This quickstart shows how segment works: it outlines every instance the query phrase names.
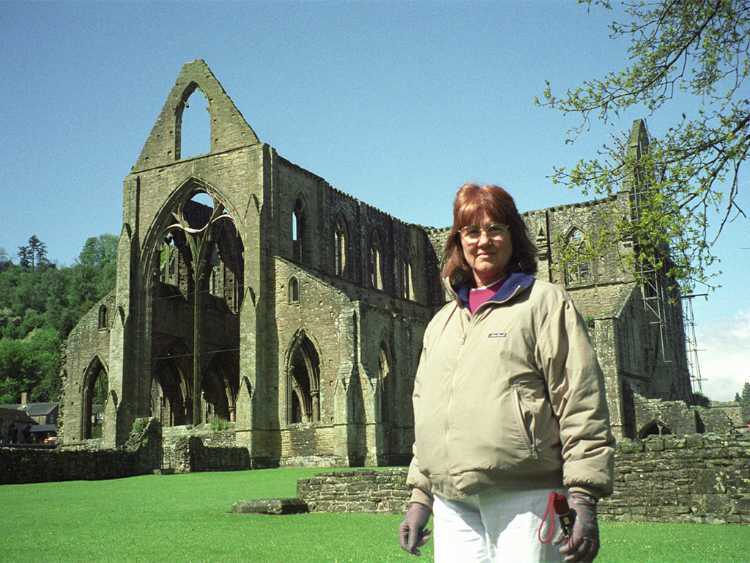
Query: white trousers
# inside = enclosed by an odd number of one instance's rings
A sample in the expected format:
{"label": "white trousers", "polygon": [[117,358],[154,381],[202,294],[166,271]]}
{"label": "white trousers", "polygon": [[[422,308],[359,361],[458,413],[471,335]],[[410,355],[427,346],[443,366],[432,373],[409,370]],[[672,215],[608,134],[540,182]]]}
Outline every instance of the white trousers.
{"label": "white trousers", "polygon": [[[520,563],[561,562],[562,558],[555,544],[543,544],[538,540],[537,532],[544,515],[550,490],[513,491],[489,490],[457,501],[445,499],[435,496],[433,510],[435,563],[496,563],[501,562]],[[559,522],[554,522],[557,529],[556,540],[559,535]]]}

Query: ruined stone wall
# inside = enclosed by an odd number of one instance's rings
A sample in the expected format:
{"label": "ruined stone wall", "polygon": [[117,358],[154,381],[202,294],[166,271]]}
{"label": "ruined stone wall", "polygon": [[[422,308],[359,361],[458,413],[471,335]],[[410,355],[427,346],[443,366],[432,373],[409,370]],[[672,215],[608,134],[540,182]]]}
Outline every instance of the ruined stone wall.
{"label": "ruined stone wall", "polygon": [[689,405],[682,401],[666,401],[659,399],[650,399],[635,393],[634,397],[635,411],[636,436],[641,437],[650,434],[666,434],[683,435],[693,433],[710,433],[725,434],[730,433],[736,428],[741,428],[742,424],[736,424],[736,420],[731,418],[725,409],[706,408]]}
{"label": "ruined stone wall", "polygon": [[[110,369],[110,388],[122,401],[116,411],[108,414],[105,424],[105,443],[109,446],[122,443],[135,417],[149,415],[154,328],[154,304],[152,287],[155,260],[167,226],[174,222],[173,212],[179,203],[190,198],[195,191],[204,191],[221,203],[232,217],[243,246],[243,298],[239,316],[239,332],[248,336],[240,342],[240,372],[254,383],[256,358],[255,349],[258,318],[255,300],[261,292],[262,255],[260,234],[268,147],[259,143],[257,137],[204,62],[199,60],[184,65],[142,150],[141,155],[124,182],[122,231],[118,248],[117,305],[122,320],[113,327]],[[187,100],[197,88],[207,97],[211,126],[210,153],[183,159],[180,151],[181,119]],[[249,424],[247,412],[237,412],[237,418]],[[186,340],[186,335],[180,332],[174,337]]]}
{"label": "ruined stone wall", "polygon": [[[110,332],[117,313],[115,307],[115,296],[113,292],[103,298],[90,309],[74,327],[67,339],[62,379],[62,397],[60,423],[58,434],[61,442],[74,443],[83,439],[83,396],[86,372],[97,357],[105,369],[109,372]],[[107,322],[104,327],[99,326],[101,307],[106,309]]]}
{"label": "ruined stone wall", "polygon": [[[651,437],[643,441],[624,441],[618,445],[615,458],[615,486],[613,495],[599,502],[599,513],[603,519],[627,521],[750,523],[750,433],[727,435],[694,435],[683,437]],[[384,472],[365,472],[327,473],[298,481],[298,496],[306,502],[310,511],[333,512],[403,512],[410,495],[406,483],[406,467]]]}
{"label": "ruined stone wall", "polygon": [[58,451],[42,449],[28,449],[0,447],[0,484],[29,483],[72,480],[91,480],[120,478],[139,474],[136,453],[117,450],[80,450]]}
{"label": "ruined stone wall", "polygon": [[[281,464],[297,463],[307,465],[385,463],[407,456],[413,439],[410,398],[423,329],[432,314],[432,304],[435,299],[434,252],[423,230],[406,224],[329,186],[323,179],[276,155],[273,161],[274,231],[267,233],[272,251],[276,253],[274,272],[275,292],[273,310],[277,354],[268,360],[268,371],[279,375],[270,394],[276,399],[265,404],[266,413],[255,418],[266,423],[252,432],[257,457],[277,458]],[[298,340],[304,337],[312,343],[320,361],[320,421],[289,424],[290,400],[289,375],[290,355]],[[372,245],[380,251],[380,287],[372,287],[373,270],[369,255]],[[346,242],[342,271],[337,271],[336,230],[343,228]],[[381,349],[385,351],[390,375],[384,388],[378,376]],[[300,220],[297,248],[291,238],[296,210]]]}
{"label": "ruined stone wall", "polygon": [[123,447],[116,449],[99,449],[101,440],[88,440],[69,448],[43,449],[0,447],[0,484],[47,482],[53,481],[113,479],[149,473],[158,466],[161,446],[160,424],[154,419],[140,419],[136,423],[127,443]]}
{"label": "ruined stone wall", "polygon": [[[317,272],[342,279],[364,288],[371,288],[371,271],[368,255],[371,246],[377,245],[381,255],[383,292],[393,297],[402,298],[426,305],[435,305],[436,255],[429,238],[421,227],[405,223],[376,208],[333,188],[322,178],[279,156],[274,151],[274,232],[265,234],[272,240],[273,253]],[[339,275],[336,271],[335,232],[338,224],[343,225],[346,235],[346,257],[344,271]],[[301,204],[301,249],[296,257],[292,238],[294,209]],[[405,264],[410,265],[411,273],[408,288],[404,283]]]}
{"label": "ruined stone wall", "polygon": [[[312,272],[284,259],[276,259],[277,292],[276,297],[278,348],[278,427],[282,429],[280,456],[282,464],[329,465],[342,461],[368,458],[371,463],[391,463],[410,455],[413,434],[411,410],[411,392],[424,329],[432,310],[404,299],[396,299],[381,291],[362,288],[343,280]],[[288,373],[291,350],[302,334],[314,344],[320,363],[320,422],[288,424]],[[298,302],[290,299],[289,285],[293,277],[299,287]],[[387,357],[387,374],[379,374],[381,350]]]}
{"label": "ruined stone wall", "polygon": [[162,427],[162,441],[161,460],[160,469],[165,470],[171,470],[177,473],[196,471],[246,469],[250,468],[249,454],[247,448],[237,447],[236,442],[236,432],[232,429],[216,431],[209,428],[184,426]]}
{"label": "ruined stone wall", "polygon": [[750,523],[750,434],[744,433],[733,435],[702,435],[650,437],[643,441],[625,442],[618,445],[615,466],[615,489],[613,495],[600,503],[600,514],[606,519],[625,521],[642,521]]}

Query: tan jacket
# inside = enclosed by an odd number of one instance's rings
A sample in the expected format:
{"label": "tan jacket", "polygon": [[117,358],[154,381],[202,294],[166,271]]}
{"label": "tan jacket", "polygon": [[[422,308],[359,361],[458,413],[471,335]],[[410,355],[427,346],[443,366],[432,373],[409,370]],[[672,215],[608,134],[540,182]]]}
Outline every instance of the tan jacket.
{"label": "tan jacket", "polygon": [[415,425],[414,455],[406,482],[414,488],[412,500],[431,505],[431,493],[454,499],[491,487],[526,489],[566,487],[600,497],[612,493],[614,441],[610,429],[603,377],[583,321],[565,290],[522,273],[511,274],[494,297],[471,315],[465,305],[469,291],[465,288],[438,312],[427,327],[413,394]]}

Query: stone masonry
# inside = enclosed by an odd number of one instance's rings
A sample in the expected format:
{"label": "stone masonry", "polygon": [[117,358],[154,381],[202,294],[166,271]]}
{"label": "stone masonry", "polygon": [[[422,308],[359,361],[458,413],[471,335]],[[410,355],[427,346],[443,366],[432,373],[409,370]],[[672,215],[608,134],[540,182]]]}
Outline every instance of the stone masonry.
{"label": "stone masonry", "polygon": [[[625,440],[619,443],[615,455],[615,486],[613,495],[599,502],[599,514],[603,519],[621,521],[693,522],[714,523],[750,523],[750,433],[727,435],[714,434],[660,437],[650,436],[642,441]],[[298,481],[298,497],[305,501],[311,512],[404,512],[411,493],[406,484],[406,468],[381,471],[330,472]]]}

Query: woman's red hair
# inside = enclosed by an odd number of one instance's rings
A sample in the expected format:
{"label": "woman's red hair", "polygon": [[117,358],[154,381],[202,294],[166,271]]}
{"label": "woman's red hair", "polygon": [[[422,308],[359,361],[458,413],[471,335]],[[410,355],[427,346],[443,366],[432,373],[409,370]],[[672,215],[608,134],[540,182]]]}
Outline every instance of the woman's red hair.
{"label": "woman's red hair", "polygon": [[506,224],[510,229],[513,251],[506,273],[517,272],[535,274],[537,270],[536,254],[537,250],[528,233],[526,225],[518,211],[511,195],[504,188],[494,185],[481,185],[466,183],[457,192],[453,208],[453,223],[444,249],[442,275],[455,284],[467,283],[473,279],[471,269],[465,259],[460,239],[460,229],[465,226],[479,223],[485,212],[493,222]]}

